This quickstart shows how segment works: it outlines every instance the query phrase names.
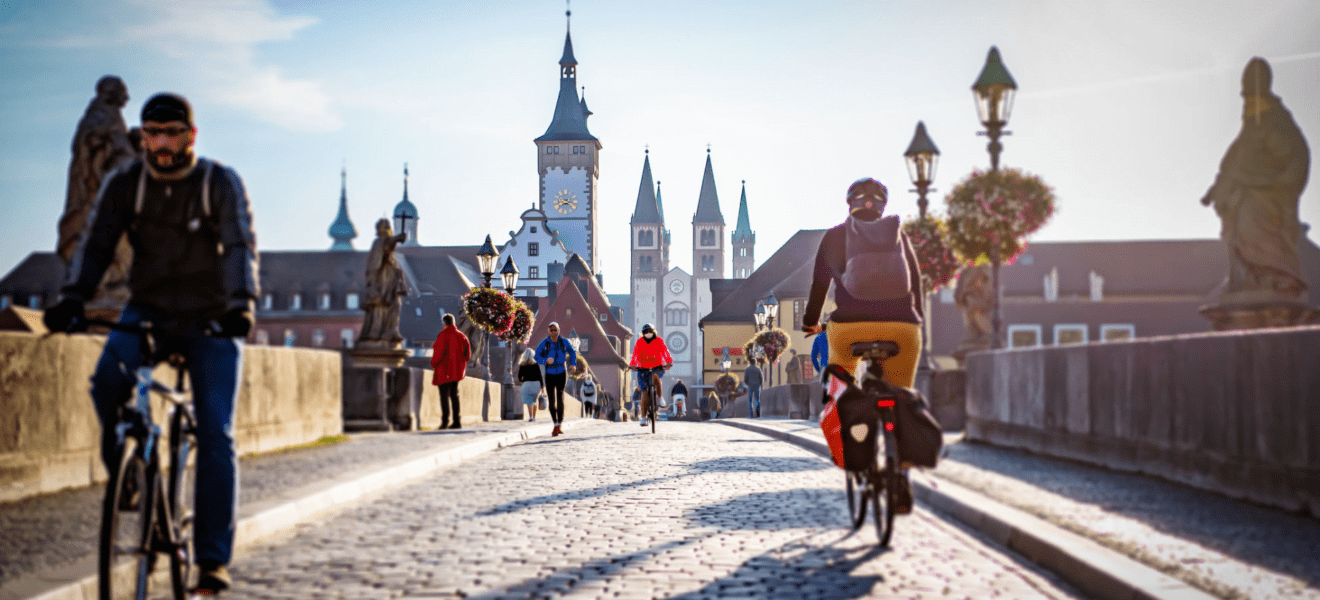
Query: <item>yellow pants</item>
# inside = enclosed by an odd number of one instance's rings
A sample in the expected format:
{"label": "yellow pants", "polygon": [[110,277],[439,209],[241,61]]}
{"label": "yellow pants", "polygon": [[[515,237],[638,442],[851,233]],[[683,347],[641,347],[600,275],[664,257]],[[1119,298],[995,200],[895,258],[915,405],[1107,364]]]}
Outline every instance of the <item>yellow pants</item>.
{"label": "yellow pants", "polygon": [[830,322],[826,330],[829,347],[829,363],[838,365],[855,376],[860,357],[853,356],[850,347],[852,343],[875,341],[893,341],[899,345],[900,353],[883,362],[884,375],[883,380],[892,386],[914,387],[916,369],[921,350],[920,325],[904,322]]}

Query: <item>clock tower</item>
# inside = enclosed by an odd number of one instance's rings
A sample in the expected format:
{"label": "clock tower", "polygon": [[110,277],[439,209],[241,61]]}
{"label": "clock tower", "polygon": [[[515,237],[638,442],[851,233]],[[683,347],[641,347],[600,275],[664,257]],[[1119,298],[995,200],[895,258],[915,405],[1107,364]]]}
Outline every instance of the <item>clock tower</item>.
{"label": "clock tower", "polygon": [[598,272],[596,189],[598,174],[598,153],[602,145],[587,129],[587,118],[592,114],[587,107],[584,96],[579,98],[577,91],[576,72],[577,63],[573,52],[570,29],[566,34],[563,54],[560,60],[560,89],[552,121],[545,133],[534,140],[538,149],[539,195],[540,209],[547,217],[547,225],[555,230],[570,255],[576,253],[582,257],[593,273]]}

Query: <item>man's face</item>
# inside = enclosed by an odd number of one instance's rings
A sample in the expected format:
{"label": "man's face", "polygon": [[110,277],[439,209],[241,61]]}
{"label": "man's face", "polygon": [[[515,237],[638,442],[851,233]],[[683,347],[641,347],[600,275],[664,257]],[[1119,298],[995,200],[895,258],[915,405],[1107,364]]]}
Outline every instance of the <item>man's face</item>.
{"label": "man's face", "polygon": [[559,330],[557,326],[552,326],[548,328],[549,334],[552,339],[557,339],[559,336]]}
{"label": "man's face", "polygon": [[146,121],[141,128],[143,143],[147,158],[153,166],[162,169],[171,169],[179,166],[183,161],[187,160],[195,141],[196,130],[182,121],[160,122]]}

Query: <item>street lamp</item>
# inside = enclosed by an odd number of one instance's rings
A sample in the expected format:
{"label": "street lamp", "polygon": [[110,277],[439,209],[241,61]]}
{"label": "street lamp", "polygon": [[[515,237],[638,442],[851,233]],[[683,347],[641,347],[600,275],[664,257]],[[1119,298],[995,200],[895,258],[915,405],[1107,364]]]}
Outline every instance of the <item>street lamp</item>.
{"label": "street lamp", "polygon": [[927,134],[924,122],[919,121],[910,145],[904,154],[910,177],[919,195],[918,204],[920,218],[925,219],[928,203],[926,197],[934,178],[937,164],[940,154],[938,149]]}
{"label": "street lamp", "polygon": [[495,272],[495,266],[498,256],[492,244],[491,237],[487,235],[484,242],[477,255],[479,269],[484,279],[484,287],[490,287],[490,282]]}
{"label": "street lamp", "polygon": [[[1003,148],[998,138],[1011,133],[1003,130],[1009,120],[1017,85],[1002,62],[997,47],[991,46],[983,69],[973,86],[978,115],[986,131],[977,133],[988,136],[990,141],[987,147],[990,154],[992,173],[999,170],[999,155]],[[1000,278],[1000,255],[997,240],[991,245],[990,256],[992,267],[992,284],[994,296],[991,349],[998,349],[1003,347],[1001,336],[1002,320]]]}
{"label": "street lamp", "polygon": [[[773,330],[780,306],[778,301],[772,291],[764,303],[766,315],[767,330]],[[767,366],[770,370],[770,387],[773,387],[776,378],[774,377],[776,370],[774,365],[767,359]]]}
{"label": "street lamp", "polygon": [[[910,177],[919,195],[918,203],[920,220],[926,219],[928,202],[926,197],[934,177],[940,152],[928,135],[923,122],[919,121],[910,145],[904,154]],[[924,288],[921,297],[924,319],[922,330],[922,351],[918,364],[917,379],[919,388],[929,397],[930,393],[930,382],[934,367],[929,352],[931,320],[929,295]],[[928,278],[923,274],[923,288]]]}
{"label": "street lamp", "polygon": [[765,306],[763,302],[758,301],[756,309],[753,314],[756,326],[756,330],[758,333],[765,327],[767,315]]}
{"label": "street lamp", "polygon": [[[512,340],[506,340],[507,353],[506,370],[506,377],[504,383],[505,412],[510,415],[514,412],[513,391],[513,378],[514,346],[516,342]],[[519,275],[519,271],[511,255],[509,255],[504,266],[500,271],[506,292],[512,296],[516,288]]]}
{"label": "street lamp", "polygon": [[730,356],[730,347],[724,347],[722,351],[722,358],[720,362],[722,372],[727,373],[732,365],[732,360]]}

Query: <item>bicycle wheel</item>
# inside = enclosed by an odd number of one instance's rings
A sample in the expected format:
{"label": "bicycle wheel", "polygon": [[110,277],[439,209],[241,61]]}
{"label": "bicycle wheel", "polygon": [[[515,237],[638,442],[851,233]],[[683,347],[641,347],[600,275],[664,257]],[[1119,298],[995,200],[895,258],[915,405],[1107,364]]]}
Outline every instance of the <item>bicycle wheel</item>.
{"label": "bicycle wheel", "polygon": [[865,519],[866,513],[866,492],[867,486],[863,477],[860,473],[849,472],[845,471],[847,498],[852,529],[856,530],[860,528]]}
{"label": "bicycle wheel", "polygon": [[658,401],[657,398],[651,398],[648,404],[648,413],[650,421],[652,433],[654,434],[656,430],[656,422],[657,410],[656,405]]}
{"label": "bicycle wheel", "polygon": [[892,536],[895,514],[893,510],[894,506],[895,481],[896,472],[891,461],[886,459],[886,469],[874,478],[875,485],[871,498],[877,535],[880,547],[887,547]]}
{"label": "bicycle wheel", "polygon": [[147,596],[149,576],[154,566],[154,553],[149,550],[153,506],[149,483],[154,483],[149,473],[149,467],[138,452],[139,440],[129,437],[121,447],[116,472],[112,473],[107,484],[103,508],[99,547],[98,576],[99,600],[114,600],[127,597],[142,600]]}
{"label": "bicycle wheel", "polygon": [[197,573],[195,568],[193,527],[194,523],[196,470],[196,443],[191,420],[182,409],[177,409],[171,420],[170,432],[171,464],[170,468],[168,502],[171,521],[172,541],[175,545],[170,552],[170,570],[173,592],[175,600],[186,600],[190,589],[195,586]]}

